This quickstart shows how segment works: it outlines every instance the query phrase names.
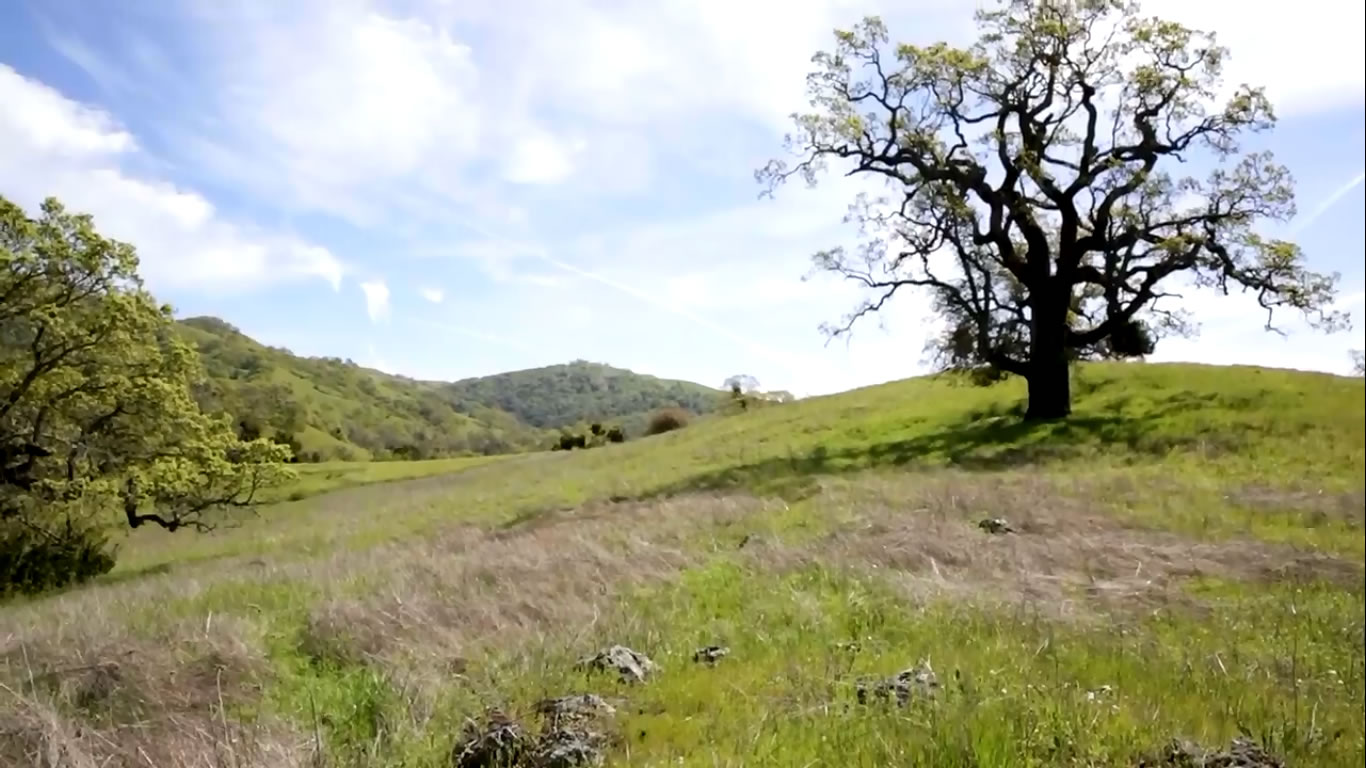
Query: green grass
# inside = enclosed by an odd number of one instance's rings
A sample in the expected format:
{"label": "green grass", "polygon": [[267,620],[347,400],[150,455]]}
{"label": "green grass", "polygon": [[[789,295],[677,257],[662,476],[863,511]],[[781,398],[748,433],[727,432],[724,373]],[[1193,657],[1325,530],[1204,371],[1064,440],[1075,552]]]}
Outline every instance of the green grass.
{"label": "green grass", "polygon": [[311,464],[298,464],[291,467],[297,476],[285,486],[269,489],[265,501],[287,500],[295,501],[344,488],[449,474],[507,458],[501,455],[407,461],[365,462],[326,462]]}
{"label": "green grass", "polygon": [[[270,508],[243,526],[206,536],[136,535],[125,543],[116,579],[63,595],[0,607],[0,624],[23,628],[0,652],[0,679],[26,702],[114,743],[146,750],[174,742],[156,723],[208,723],[183,754],[222,756],[230,728],[246,729],[304,761],[320,746],[328,765],[445,766],[465,720],[494,705],[533,724],[532,705],[542,697],[590,690],[617,700],[609,765],[739,765],[1122,766],[1178,737],[1220,748],[1244,731],[1297,766],[1360,765],[1366,752],[1363,728],[1363,495],[1366,490],[1366,417],[1361,379],[1250,368],[1104,364],[1079,370],[1073,418],[1055,425],[1023,423],[1017,381],[982,390],[928,377],[697,422],[681,431],[592,450],[469,461],[311,466],[286,495],[341,488]],[[125,663],[120,696],[139,696],[141,730],[121,730],[83,713],[72,690],[27,682],[33,670],[86,665],[131,649],[146,666]],[[856,681],[895,672],[928,657],[942,683],[934,699],[902,708],[856,704]],[[578,656],[617,641],[653,656],[663,671],[645,685],[628,686],[574,669]],[[189,670],[217,664],[205,706],[182,708]],[[693,649],[718,641],[733,650],[715,669],[691,663]],[[974,523],[1000,514],[1022,528],[1016,535],[988,537]],[[91,736],[78,744],[95,757],[109,752]]]}

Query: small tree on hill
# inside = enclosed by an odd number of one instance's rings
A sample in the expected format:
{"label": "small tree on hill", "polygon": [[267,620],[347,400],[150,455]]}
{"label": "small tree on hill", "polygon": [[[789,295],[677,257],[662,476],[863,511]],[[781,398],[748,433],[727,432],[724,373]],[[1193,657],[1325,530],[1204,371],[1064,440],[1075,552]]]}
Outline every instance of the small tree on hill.
{"label": "small tree on hill", "polygon": [[758,382],[756,378],[747,374],[738,374],[727,378],[723,385],[728,392],[731,404],[738,406],[742,411],[747,410],[758,387]]}
{"label": "small tree on hill", "polygon": [[[69,214],[54,199],[44,202],[40,218],[31,221],[19,207],[0,196],[0,541],[15,543],[16,550],[0,553],[0,572],[9,567],[12,580],[32,579],[44,552],[100,565],[107,562],[87,552],[89,541],[103,542],[101,529],[118,518],[133,529],[151,523],[168,530],[212,528],[218,511],[255,504],[258,490],[287,476],[289,448],[267,439],[240,440],[230,417],[206,417],[194,400],[191,389],[201,376],[197,355],[175,332],[169,307],[159,306],[140,284],[133,248],[97,235],[89,216]],[[59,585],[66,576],[43,577],[37,587]]]}
{"label": "small tree on hill", "polygon": [[[1268,153],[1238,155],[1240,134],[1271,129],[1275,119],[1262,90],[1240,86],[1219,109],[1206,106],[1217,96],[1226,52],[1210,36],[1171,22],[1142,17],[1129,0],[1010,0],[998,9],[978,12],[979,41],[970,47],[901,45],[887,52],[888,31],[876,17],[836,34],[835,48],[816,55],[808,84],[814,111],[796,116],[796,132],[787,140],[796,163],[775,160],[756,174],[769,190],[796,174],[813,184],[831,160],[848,164],[850,175],[883,181],[891,191],[886,197],[859,197],[849,212],[869,238],[856,253],[837,248],[814,256],[815,266],[867,287],[872,295],[840,323],[823,327],[832,337],[848,333],[858,319],[877,312],[902,289],[927,289],[946,327],[935,345],[943,368],[1004,371],[1028,379],[1028,416],[1047,420],[1070,413],[1069,362],[1081,358],[1119,358],[1147,355],[1163,334],[1192,332],[1188,316],[1168,305],[1178,284],[1252,291],[1266,312],[1269,329],[1274,309],[1295,309],[1320,328],[1340,328],[1346,317],[1331,310],[1336,278],[1309,272],[1297,245],[1255,233],[1259,219],[1286,219],[1294,213],[1291,177]],[[1213,163],[1205,178],[1172,174],[1198,151]]]}

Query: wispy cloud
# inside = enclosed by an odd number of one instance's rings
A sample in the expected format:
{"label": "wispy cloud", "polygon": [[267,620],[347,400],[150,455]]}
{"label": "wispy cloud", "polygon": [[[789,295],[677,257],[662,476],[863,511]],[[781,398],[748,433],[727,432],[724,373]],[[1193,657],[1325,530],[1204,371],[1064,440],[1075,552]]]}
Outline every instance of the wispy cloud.
{"label": "wispy cloud", "polygon": [[288,234],[266,231],[248,222],[227,219],[208,198],[194,189],[130,169],[147,167],[149,159],[132,134],[110,113],[70,99],[45,84],[23,76],[7,65],[0,65],[0,159],[3,194],[28,208],[35,208],[44,197],[56,195],[72,210],[92,214],[103,233],[137,245],[143,274],[155,290],[182,289],[222,292],[308,277],[321,278],[337,289],[347,269],[327,248]]}
{"label": "wispy cloud", "polygon": [[441,304],[444,300],[444,293],[440,288],[430,287],[424,287],[419,289],[419,295],[428,302],[435,304]]}
{"label": "wispy cloud", "polygon": [[390,292],[385,282],[379,278],[362,282],[358,285],[364,294],[367,315],[371,321],[377,323],[387,320],[389,316],[390,308],[389,302]]}

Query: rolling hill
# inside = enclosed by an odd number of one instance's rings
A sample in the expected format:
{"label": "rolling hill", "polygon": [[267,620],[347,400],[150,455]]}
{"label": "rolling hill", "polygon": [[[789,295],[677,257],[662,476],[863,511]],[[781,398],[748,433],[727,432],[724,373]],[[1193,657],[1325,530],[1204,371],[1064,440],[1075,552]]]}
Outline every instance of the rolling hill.
{"label": "rolling hill", "polygon": [[663,380],[597,364],[578,362],[450,383],[419,381],[362,367],[346,359],[302,357],[258,343],[221,318],[193,317],[178,322],[184,337],[198,348],[209,378],[197,396],[205,409],[232,413],[244,435],[266,435],[291,444],[302,461],[394,459],[415,459],[509,453],[548,447],[556,429],[597,421],[618,424],[635,435],[650,410],[677,405],[699,414],[713,408],[718,392],[693,383]]}
{"label": "rolling hill", "polygon": [[662,379],[587,361],[576,361],[572,363],[512,372],[454,382],[445,388],[459,402],[493,407],[514,415],[525,424],[544,429],[551,429],[601,420],[620,424],[629,435],[639,435],[649,413],[663,407],[680,407],[700,415],[713,409],[721,393],[717,390],[690,382]]}
{"label": "rolling hill", "polygon": [[[1363,387],[1360,379],[1258,368],[1102,363],[1077,368],[1073,417],[1048,424],[1021,420],[1024,384],[1016,378],[981,389],[930,376],[711,419],[665,434],[588,451],[543,452],[476,463],[451,473],[327,494],[269,509],[218,535],[140,531],[124,539],[117,570],[101,583],[0,608],[0,765],[323,765],[389,766],[554,765],[524,756],[567,743],[610,766],[1026,766],[1361,765],[1366,746],[1363,722]],[[622,672],[618,645],[654,660],[648,675]],[[480,760],[475,749],[502,736],[520,759]],[[619,661],[603,675],[583,665],[610,648]]]}

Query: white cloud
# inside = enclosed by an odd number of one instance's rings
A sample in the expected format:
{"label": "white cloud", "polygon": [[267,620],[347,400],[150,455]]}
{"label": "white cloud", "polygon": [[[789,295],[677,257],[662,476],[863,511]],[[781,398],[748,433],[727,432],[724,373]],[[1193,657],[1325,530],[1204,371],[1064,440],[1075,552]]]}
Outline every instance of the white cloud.
{"label": "white cloud", "polygon": [[[831,30],[874,12],[887,17],[894,39],[917,42],[970,40],[976,0],[923,0],[906,6],[886,0],[673,0],[634,5],[596,0],[412,1],[400,12],[376,0],[300,0],[294,3],[196,3],[194,42],[213,66],[200,92],[211,95],[213,113],[179,144],[194,160],[287,206],[337,213],[367,226],[420,213],[433,219],[483,216],[491,195],[506,203],[507,190],[484,188],[501,180],[524,186],[563,185],[569,197],[646,189],[661,150],[687,155],[699,168],[714,163],[724,172],[743,175],[725,138],[738,117],[767,128],[775,138],[788,128],[788,113],[806,108],[805,81],[813,51],[831,45]],[[1148,10],[1216,30],[1235,51],[1229,79],[1267,83],[1284,111],[1361,100],[1361,24],[1321,23],[1326,18],[1360,18],[1362,9],[1344,0],[1308,0],[1310,11],[1285,14],[1246,13],[1232,0],[1199,3],[1147,0]]]}
{"label": "white cloud", "polygon": [[57,196],[69,210],[92,213],[102,234],[135,244],[141,258],[141,272],[153,289],[189,288],[199,290],[240,289],[305,277],[322,278],[337,288],[345,271],[343,265],[325,249],[289,235],[269,233],[224,218],[206,198],[194,191],[165,181],[136,177],[121,167],[140,153],[135,139],[108,114],[68,99],[52,88],[26,78],[4,64],[0,66],[0,102],[6,105],[0,116],[0,176],[5,182],[3,193],[33,212],[44,197]]}
{"label": "white cloud", "polygon": [[435,304],[441,304],[444,300],[444,293],[440,288],[430,287],[424,287],[419,289],[419,295],[428,302]]}
{"label": "white cloud", "polygon": [[520,184],[553,184],[563,181],[575,171],[574,158],[587,144],[581,139],[570,142],[562,141],[546,131],[536,131],[525,136],[514,146],[505,171],[505,179]]}
{"label": "white cloud", "polygon": [[390,292],[385,282],[381,279],[372,279],[358,284],[364,296],[367,315],[372,322],[378,323],[388,319],[390,310]]}
{"label": "white cloud", "polygon": [[1268,95],[1281,113],[1286,114],[1361,103],[1366,80],[1366,6],[1355,0],[1298,0],[1291,6],[1251,6],[1243,0],[1142,0],[1143,11],[1215,33],[1219,44],[1231,49],[1225,79],[1230,86],[1242,83],[1266,87]]}
{"label": "white cloud", "polygon": [[198,159],[212,163],[223,175],[248,183],[263,194],[288,193],[285,203],[363,218],[367,209],[361,198],[368,193],[386,194],[392,182],[420,177],[454,176],[473,155],[482,129],[483,109],[471,96],[479,78],[469,47],[435,24],[418,17],[394,18],[361,1],[281,3],[237,3],[199,6],[204,41],[214,64],[208,90],[218,95],[217,118],[228,127],[210,143],[192,147]]}

